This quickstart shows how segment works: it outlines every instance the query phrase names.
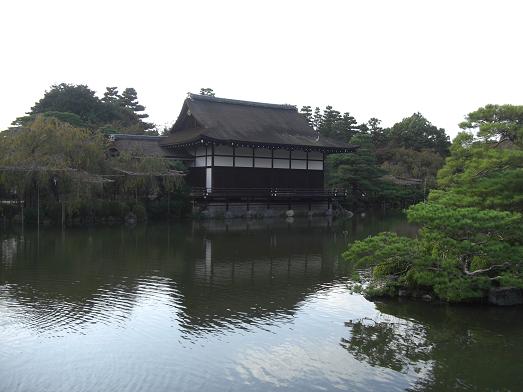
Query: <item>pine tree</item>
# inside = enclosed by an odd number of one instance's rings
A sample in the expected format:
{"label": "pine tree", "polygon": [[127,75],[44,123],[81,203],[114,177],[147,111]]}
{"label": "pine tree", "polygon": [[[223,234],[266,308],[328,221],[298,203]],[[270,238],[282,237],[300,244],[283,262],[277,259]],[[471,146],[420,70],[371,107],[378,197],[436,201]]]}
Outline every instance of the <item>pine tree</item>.
{"label": "pine tree", "polygon": [[388,135],[386,130],[381,127],[381,120],[374,118],[370,118],[367,124],[368,131],[371,137],[374,147],[377,148],[384,147],[389,141]]}
{"label": "pine tree", "polygon": [[215,94],[212,88],[201,88],[200,91],[200,95],[212,96],[213,98],[215,95]]}
{"label": "pine tree", "polygon": [[361,130],[357,123],[356,119],[346,111],[340,119],[336,122],[335,127],[335,135],[344,141],[349,142],[355,134],[357,134]]}
{"label": "pine tree", "polygon": [[138,103],[137,91],[133,88],[126,88],[123,92],[119,100],[119,104],[124,107],[136,113],[138,117],[142,119],[149,117],[146,113],[140,113],[146,110],[144,106]]}
{"label": "pine tree", "polygon": [[117,87],[107,87],[104,95],[101,99],[96,96],[95,92],[84,85],[74,85],[63,83],[58,85],[53,85],[37,103],[32,107],[30,112],[25,116],[17,118],[12,125],[19,127],[34,120],[37,114],[42,114],[47,117],[53,117],[78,127],[84,127],[93,130],[99,130],[105,133],[118,133],[141,134],[147,132],[154,132],[154,124],[141,121],[148,115],[141,113],[145,108],[137,102],[136,90],[127,88],[123,95],[119,95]]}
{"label": "pine tree", "polygon": [[106,90],[102,99],[101,100],[106,103],[118,103],[118,102],[121,98],[119,94],[118,89],[117,87],[106,87]]}
{"label": "pine tree", "polygon": [[312,128],[313,125],[312,110],[311,106],[303,106],[300,111],[300,112],[306,119],[308,123]]}
{"label": "pine tree", "polygon": [[349,190],[349,201],[352,208],[358,209],[364,206],[374,203],[382,190],[383,184],[380,178],[386,173],[378,165],[372,147],[370,140],[370,136],[363,134],[359,134],[353,138],[353,143],[360,147],[354,152],[349,154],[334,154],[328,157],[327,166],[329,173],[328,183],[333,186]]}
{"label": "pine tree", "polygon": [[[460,127],[467,131],[459,134],[454,140],[444,167],[438,172],[438,184],[440,189],[431,191],[427,202],[420,203],[409,208],[408,219],[422,227],[415,238],[400,237],[391,233],[383,233],[352,244],[343,256],[358,268],[371,265],[375,282],[374,289],[396,295],[399,288],[431,290],[440,299],[456,302],[486,297],[490,291],[499,288],[523,288],[523,205],[523,106],[507,105],[489,105],[469,114]],[[429,128],[422,118],[416,116],[410,120],[423,125],[423,129]]]}
{"label": "pine tree", "polygon": [[314,111],[314,114],[312,118],[312,124],[313,128],[317,131],[319,131],[320,127],[321,127],[322,123],[323,116],[322,115],[319,107],[316,107]]}
{"label": "pine tree", "polygon": [[335,110],[332,106],[328,105],[325,109],[323,113],[322,122],[319,128],[320,133],[325,136],[330,137],[340,137],[336,129],[336,126],[341,117],[339,111]]}

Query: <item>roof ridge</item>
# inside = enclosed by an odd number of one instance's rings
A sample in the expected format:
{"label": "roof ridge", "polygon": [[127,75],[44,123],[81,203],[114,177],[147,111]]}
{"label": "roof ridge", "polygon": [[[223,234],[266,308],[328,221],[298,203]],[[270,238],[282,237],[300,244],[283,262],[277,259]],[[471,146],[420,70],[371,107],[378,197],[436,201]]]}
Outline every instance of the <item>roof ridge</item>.
{"label": "roof ridge", "polygon": [[166,136],[164,135],[149,135],[129,134],[110,134],[109,136],[112,140],[121,139],[136,139],[140,140],[140,139],[144,140],[149,139],[157,139],[166,138]]}
{"label": "roof ridge", "polygon": [[259,102],[240,100],[204,95],[189,93],[188,96],[189,99],[194,100],[214,102],[255,107],[271,108],[276,109],[289,110],[293,110],[297,111],[297,107],[293,105],[287,104],[276,104]]}

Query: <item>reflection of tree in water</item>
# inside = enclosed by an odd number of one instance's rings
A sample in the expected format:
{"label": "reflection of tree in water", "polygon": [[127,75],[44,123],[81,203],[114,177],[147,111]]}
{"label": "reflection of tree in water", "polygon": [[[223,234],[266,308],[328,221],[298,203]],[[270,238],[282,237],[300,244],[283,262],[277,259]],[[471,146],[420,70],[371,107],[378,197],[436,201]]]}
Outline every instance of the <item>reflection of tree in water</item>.
{"label": "reflection of tree in water", "polygon": [[165,306],[182,331],[192,335],[221,332],[228,328],[246,328],[253,324],[266,325],[291,317],[302,302],[326,283],[332,282],[337,272],[337,258],[346,241],[336,241],[336,231],[324,220],[316,225],[305,219],[289,226],[286,222],[245,221],[228,225],[223,222],[196,222],[187,225],[98,228],[94,230],[69,230],[61,233],[50,229],[37,232],[27,230],[23,235],[0,236],[0,298],[16,304],[13,314],[24,324],[39,331],[78,331],[95,323],[124,325],[140,301],[149,299],[159,306]]}
{"label": "reflection of tree in water", "polygon": [[406,372],[414,366],[416,368],[430,360],[431,356],[432,345],[427,341],[425,329],[421,325],[408,321],[381,315],[375,319],[365,318],[349,321],[345,325],[350,328],[351,333],[350,338],[341,338],[341,346],[350,352],[357,360],[366,362],[372,366],[385,367],[400,372]]}
{"label": "reflection of tree in water", "polygon": [[391,302],[377,303],[377,309],[383,313],[374,320],[365,318],[346,323],[350,331],[349,337],[343,337],[340,344],[357,359],[370,365],[407,373],[412,370],[418,374],[419,379],[410,389],[414,391],[478,390],[495,391],[511,391],[520,390],[523,383],[523,372],[520,371],[521,353],[523,349],[523,313],[520,308],[469,307],[465,306],[435,305],[411,301],[407,301],[403,303]]}

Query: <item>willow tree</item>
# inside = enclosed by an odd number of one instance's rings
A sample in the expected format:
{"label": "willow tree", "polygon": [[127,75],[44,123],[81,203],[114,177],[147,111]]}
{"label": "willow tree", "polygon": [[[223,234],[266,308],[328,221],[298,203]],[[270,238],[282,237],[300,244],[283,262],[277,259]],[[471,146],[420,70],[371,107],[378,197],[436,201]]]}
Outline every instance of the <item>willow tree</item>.
{"label": "willow tree", "polygon": [[129,194],[133,194],[137,202],[139,195],[154,198],[158,193],[163,192],[167,194],[171,193],[179,186],[183,183],[183,175],[181,171],[182,167],[177,163],[173,163],[167,159],[159,156],[138,156],[131,151],[123,153],[111,161],[111,168],[121,176],[117,180],[123,191]]}
{"label": "willow tree", "polygon": [[73,184],[76,180],[92,184],[94,177],[88,173],[102,173],[105,165],[104,155],[105,145],[103,137],[86,129],[79,128],[53,117],[39,115],[32,121],[16,131],[6,134],[2,139],[2,153],[0,157],[1,177],[2,182],[19,194],[38,188],[47,190],[58,197],[61,194],[70,194],[75,188],[77,192],[87,192],[90,188],[85,186],[74,188]]}

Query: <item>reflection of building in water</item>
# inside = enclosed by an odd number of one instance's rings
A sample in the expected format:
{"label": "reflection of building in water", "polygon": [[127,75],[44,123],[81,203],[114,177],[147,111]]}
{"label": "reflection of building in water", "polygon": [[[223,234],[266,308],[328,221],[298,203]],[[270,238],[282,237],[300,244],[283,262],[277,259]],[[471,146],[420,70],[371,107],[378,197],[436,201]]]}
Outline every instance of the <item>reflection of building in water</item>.
{"label": "reflection of building in water", "polygon": [[36,232],[25,232],[24,237],[13,236],[1,241],[0,284],[7,288],[0,295],[17,303],[26,321],[36,328],[56,328],[59,321],[65,325],[74,319],[77,326],[94,322],[126,318],[138,306],[146,293],[154,303],[167,305],[186,331],[219,331],[224,325],[269,323],[280,317],[291,317],[306,297],[342,276],[345,266],[340,255],[349,240],[365,237],[378,231],[389,230],[403,224],[404,220],[373,220],[368,217],[363,220],[355,218],[342,228],[324,218],[312,220],[300,219],[290,222],[282,219],[262,220],[205,221],[173,226],[141,226],[134,228],[98,228],[94,230],[70,230],[65,232],[41,231],[38,237]]}
{"label": "reflection of building in water", "polygon": [[2,264],[12,264],[16,256],[17,250],[17,239],[12,237],[11,238],[3,239],[1,241],[1,258],[0,260]]}
{"label": "reflection of building in water", "polygon": [[195,230],[201,237],[200,254],[195,254],[191,280],[181,282],[178,287],[182,295],[183,309],[185,320],[184,326],[189,330],[203,328],[207,330],[238,322],[253,324],[273,322],[275,318],[291,316],[310,293],[317,291],[324,284],[330,282],[335,278],[340,250],[345,241],[340,241],[337,247],[333,231],[327,220],[319,225],[305,221],[290,225],[281,220],[279,224],[272,225],[261,222],[254,223],[248,228],[242,226],[245,222],[224,223],[207,223],[198,226]]}
{"label": "reflection of building in water", "polygon": [[[74,320],[76,328],[96,322],[121,321],[150,294],[150,302],[167,305],[186,331],[219,330],[222,326],[237,323],[266,323],[277,317],[292,314],[307,295],[334,278],[338,254],[346,241],[335,241],[335,234],[328,221],[314,222],[296,220],[293,225],[281,220],[277,222],[260,221],[240,224],[211,223],[174,226],[98,229],[94,231],[72,230],[64,233],[48,231],[41,232],[38,240],[36,233],[26,232],[24,242],[15,236],[2,243],[0,285],[9,285],[0,295],[14,301],[32,328],[60,329],[70,325],[70,320]],[[12,259],[12,265],[4,262]]]}
{"label": "reflection of building in water", "polygon": [[[278,245],[277,235],[270,233],[265,237],[266,246],[258,249],[255,255],[248,253],[251,243],[248,238],[243,238],[241,243],[234,249],[230,249],[229,246],[221,246],[218,239],[205,238],[204,243],[204,256],[195,262],[195,280],[211,281],[216,284],[233,284],[237,281],[275,279],[289,279],[293,276],[308,274],[320,274],[323,267],[323,261],[321,249],[312,249],[308,246],[304,249],[292,249],[286,246]],[[233,250],[230,255],[227,250]],[[261,241],[257,237],[256,242]]]}

